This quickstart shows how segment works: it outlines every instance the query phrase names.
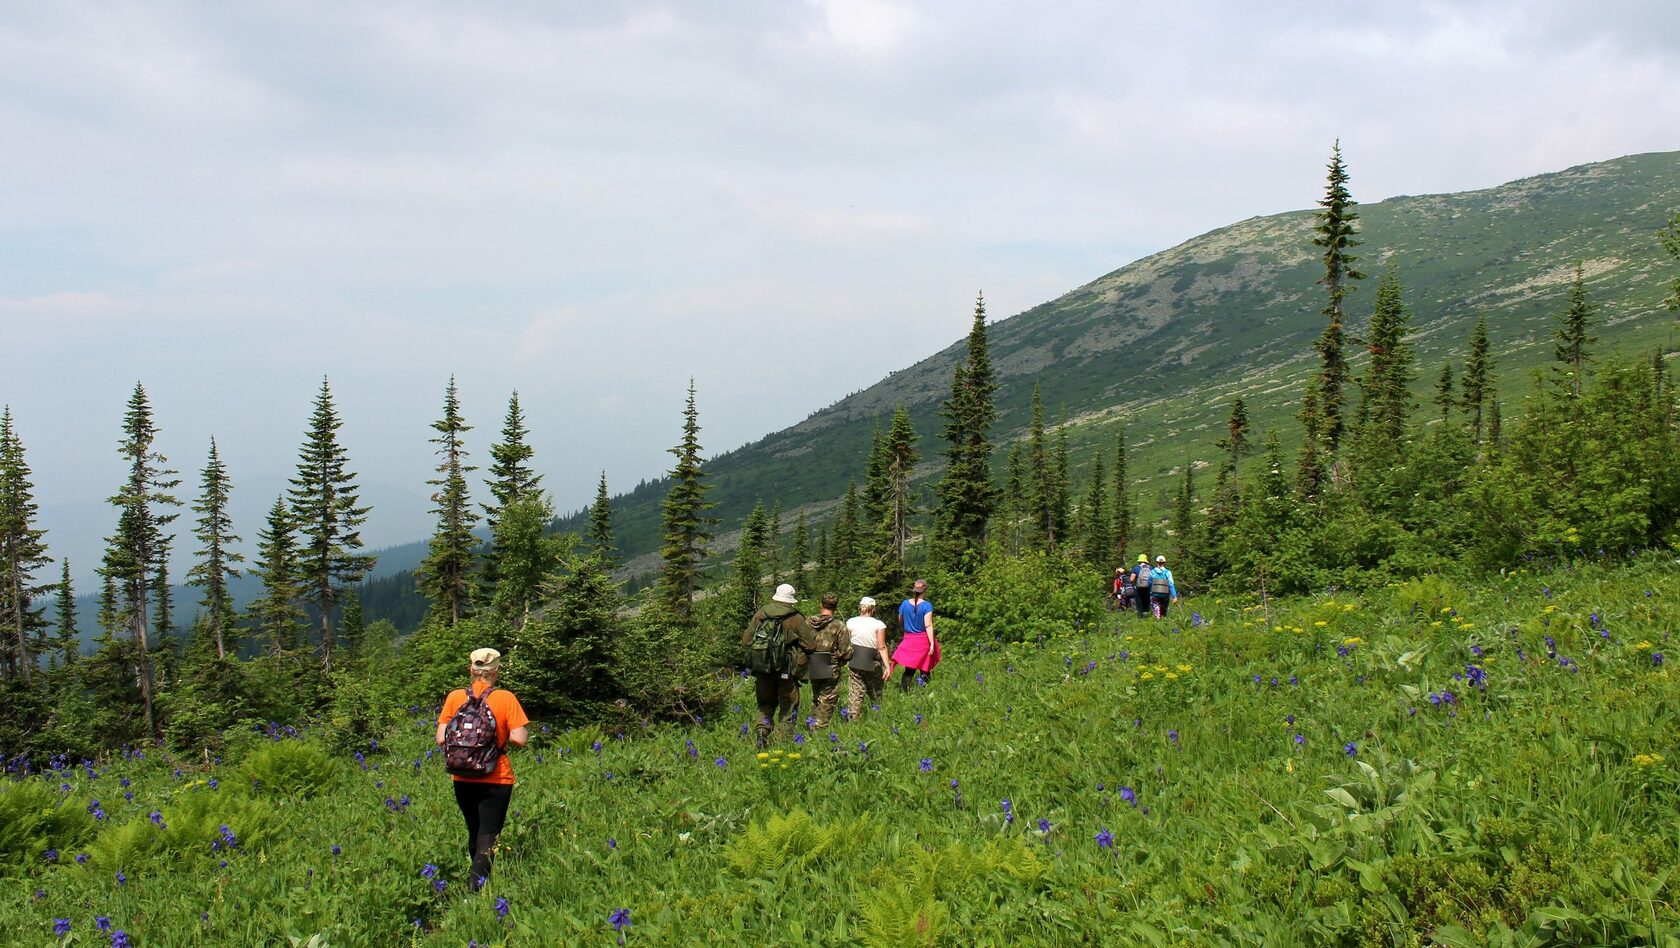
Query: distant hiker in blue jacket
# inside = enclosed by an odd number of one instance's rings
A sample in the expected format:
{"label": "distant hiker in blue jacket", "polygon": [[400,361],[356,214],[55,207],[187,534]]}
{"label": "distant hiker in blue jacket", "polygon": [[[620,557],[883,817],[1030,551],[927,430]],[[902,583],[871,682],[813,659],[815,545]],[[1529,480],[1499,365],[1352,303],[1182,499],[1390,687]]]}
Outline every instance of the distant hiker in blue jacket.
{"label": "distant hiker in blue jacket", "polygon": [[1178,596],[1172,573],[1166,566],[1166,557],[1158,554],[1154,568],[1150,570],[1148,580],[1149,597],[1155,619],[1164,618],[1168,612],[1169,605],[1178,602]]}

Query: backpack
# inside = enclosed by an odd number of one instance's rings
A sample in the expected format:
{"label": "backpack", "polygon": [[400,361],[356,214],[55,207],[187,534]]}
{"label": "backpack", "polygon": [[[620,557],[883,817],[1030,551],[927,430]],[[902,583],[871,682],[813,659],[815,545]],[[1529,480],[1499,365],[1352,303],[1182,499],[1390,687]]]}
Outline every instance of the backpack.
{"label": "backpack", "polygon": [[488,687],[480,694],[474,695],[469,685],[466,701],[446,725],[444,742],[445,768],[450,775],[465,777],[487,777],[495,771],[502,750],[498,742],[496,718],[488,703],[488,697],[494,687]]}
{"label": "backpack", "polygon": [[1158,568],[1151,571],[1149,583],[1149,588],[1152,595],[1159,596],[1166,596],[1171,594],[1171,581],[1170,572],[1164,568]]}
{"label": "backpack", "polygon": [[763,616],[754,630],[748,649],[748,666],[752,673],[783,676],[790,672],[792,665],[789,646],[782,628],[786,616]]}

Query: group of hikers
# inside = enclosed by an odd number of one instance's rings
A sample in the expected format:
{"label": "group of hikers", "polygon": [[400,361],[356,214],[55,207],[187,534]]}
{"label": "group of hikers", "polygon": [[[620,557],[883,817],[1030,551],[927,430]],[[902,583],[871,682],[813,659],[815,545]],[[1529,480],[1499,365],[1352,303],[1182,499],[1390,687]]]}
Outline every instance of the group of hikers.
{"label": "group of hikers", "polygon": [[1135,567],[1117,567],[1112,582],[1109,601],[1111,610],[1134,608],[1140,618],[1152,615],[1157,619],[1165,618],[1170,606],[1178,601],[1178,593],[1172,572],[1167,568],[1165,555],[1158,555],[1152,567],[1147,555],[1140,555]]}
{"label": "group of hikers", "polygon": [[[800,611],[795,587],[780,583],[770,601],[754,613],[741,638],[755,682],[758,722],[756,738],[759,747],[767,746],[776,728],[785,724],[791,731],[799,716],[803,683],[810,683],[813,727],[827,727],[837,706],[840,667],[849,669],[847,715],[855,719],[880,700],[886,684],[898,671],[901,690],[930,675],[941,657],[926,580],[917,580],[897,611],[904,637],[890,655],[886,624],[875,616],[876,601],[867,595],[858,601],[858,615],[842,621],[837,615],[838,597],[831,593],[821,595],[818,615],[808,617]],[[497,688],[502,655],[493,648],[478,648],[469,655],[469,686],[449,693],[438,717],[435,742],[443,750],[446,770],[452,777],[456,800],[466,824],[470,885],[479,889],[490,876],[496,840],[504,825],[515,780],[507,750],[527,745],[529,719],[512,691]]]}
{"label": "group of hikers", "polygon": [[[779,727],[796,728],[804,684],[810,684],[813,727],[827,728],[837,707],[841,667],[848,671],[846,716],[854,720],[879,703],[887,683],[897,672],[902,692],[916,680],[926,681],[942,658],[926,581],[918,579],[897,609],[902,638],[889,655],[888,625],[875,616],[877,602],[867,595],[858,600],[856,617],[840,619],[836,594],[822,594],[817,615],[808,617],[799,609],[796,588],[780,583],[768,603],[756,610],[741,636],[755,688],[758,747],[766,747]],[[482,886],[490,874],[496,840],[505,821],[515,778],[506,750],[527,745],[529,720],[514,693],[497,687],[502,656],[493,648],[478,648],[469,657],[470,684],[447,695],[435,731],[467,829],[470,882],[474,888]],[[1138,616],[1164,617],[1179,595],[1165,556],[1140,556],[1135,566],[1116,568],[1110,591],[1110,609],[1136,608]]]}

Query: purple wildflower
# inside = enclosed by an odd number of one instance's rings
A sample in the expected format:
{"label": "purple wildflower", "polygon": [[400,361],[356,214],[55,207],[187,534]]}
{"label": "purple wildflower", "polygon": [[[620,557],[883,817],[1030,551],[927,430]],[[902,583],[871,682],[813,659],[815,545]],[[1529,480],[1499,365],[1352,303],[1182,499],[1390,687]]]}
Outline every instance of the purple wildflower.
{"label": "purple wildflower", "polygon": [[1050,831],[1052,825],[1048,819],[1044,818],[1040,818],[1037,822],[1037,826],[1039,831],[1046,834]]}
{"label": "purple wildflower", "polygon": [[1137,806],[1137,799],[1135,791],[1129,786],[1122,786],[1119,791],[1120,798],[1125,802],[1135,807]]}
{"label": "purple wildflower", "polygon": [[111,927],[111,920],[105,916],[96,916],[95,921],[95,925],[98,930],[102,932],[110,931]]}
{"label": "purple wildflower", "polygon": [[504,897],[496,897],[494,907],[499,919],[505,919],[510,910],[510,902]]}
{"label": "purple wildflower", "polygon": [[71,922],[69,918],[54,917],[53,922],[53,934],[55,938],[62,938],[69,934],[71,927]]}
{"label": "purple wildflower", "polygon": [[919,763],[920,771],[923,773],[930,773],[933,769],[933,760],[930,758],[922,758]]}
{"label": "purple wildflower", "polygon": [[436,865],[428,863],[423,866],[420,872],[421,877],[429,880],[436,876],[438,869]]}
{"label": "purple wildflower", "polygon": [[1356,757],[1358,752],[1357,743],[1355,742],[1350,742],[1344,746],[1345,753],[1350,757]]}
{"label": "purple wildflower", "polygon": [[727,768],[728,762],[726,758],[721,756],[716,758],[714,762],[717,767],[722,768]]}
{"label": "purple wildflower", "polygon": [[1114,840],[1111,832],[1106,828],[1102,828],[1094,837],[1096,844],[1101,848],[1112,848]]}

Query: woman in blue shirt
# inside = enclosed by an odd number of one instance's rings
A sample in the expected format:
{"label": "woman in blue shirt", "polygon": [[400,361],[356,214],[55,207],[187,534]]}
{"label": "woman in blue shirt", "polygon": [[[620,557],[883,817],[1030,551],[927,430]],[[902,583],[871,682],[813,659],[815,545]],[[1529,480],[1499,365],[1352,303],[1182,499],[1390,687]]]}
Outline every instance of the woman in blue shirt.
{"label": "woman in blue shirt", "polygon": [[[922,673],[921,677],[925,680],[940,660],[939,646],[934,634],[933,607],[925,598],[927,582],[918,578],[913,585],[910,597],[903,601],[899,609],[900,622],[904,635],[892,658],[893,664]],[[901,677],[901,691],[907,691],[914,675],[907,673]]]}

